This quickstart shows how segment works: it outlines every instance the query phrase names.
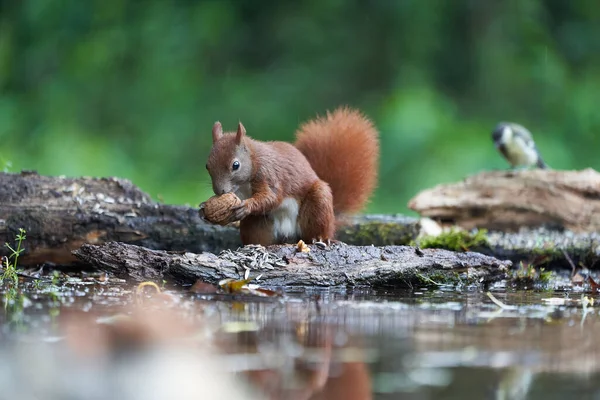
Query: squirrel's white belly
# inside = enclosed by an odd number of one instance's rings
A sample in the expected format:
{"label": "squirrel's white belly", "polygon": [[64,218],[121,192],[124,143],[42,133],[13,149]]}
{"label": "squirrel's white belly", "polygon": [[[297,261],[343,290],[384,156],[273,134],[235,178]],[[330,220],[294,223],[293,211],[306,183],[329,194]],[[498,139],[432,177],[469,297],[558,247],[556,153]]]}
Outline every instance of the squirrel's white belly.
{"label": "squirrel's white belly", "polygon": [[271,212],[270,215],[273,221],[273,234],[276,239],[295,239],[300,236],[300,228],[298,222],[299,204],[297,200],[288,196],[281,202],[280,206]]}

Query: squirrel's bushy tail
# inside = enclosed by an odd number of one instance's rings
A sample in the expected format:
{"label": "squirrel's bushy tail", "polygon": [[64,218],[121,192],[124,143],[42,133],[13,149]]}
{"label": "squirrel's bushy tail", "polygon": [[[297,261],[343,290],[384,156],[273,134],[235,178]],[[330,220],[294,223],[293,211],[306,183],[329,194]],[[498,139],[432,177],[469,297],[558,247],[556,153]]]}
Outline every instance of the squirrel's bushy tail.
{"label": "squirrel's bushy tail", "polygon": [[379,142],[378,133],[372,122],[358,111],[347,107],[341,107],[323,117],[319,117],[301,125],[297,132],[295,145],[305,156],[319,177],[330,185],[333,195],[334,210],[336,214],[358,212],[364,207],[377,184],[379,155]]}

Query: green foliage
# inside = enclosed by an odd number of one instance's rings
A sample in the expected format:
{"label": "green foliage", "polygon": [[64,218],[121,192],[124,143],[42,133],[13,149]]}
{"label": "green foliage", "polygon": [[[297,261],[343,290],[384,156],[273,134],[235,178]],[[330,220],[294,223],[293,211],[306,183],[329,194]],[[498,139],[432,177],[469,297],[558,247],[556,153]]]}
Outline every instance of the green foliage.
{"label": "green foliage", "polygon": [[420,284],[424,286],[439,286],[443,285],[452,286],[457,286],[463,283],[459,276],[455,273],[446,273],[438,271],[429,271],[425,274],[420,273],[416,274]]}
{"label": "green foliage", "polygon": [[167,2],[163,0],[129,1],[66,1],[29,0],[3,2],[0,25],[0,156],[13,161],[12,171],[34,169],[43,174],[117,176],[128,178],[157,199],[161,194],[165,202],[197,204],[210,196],[212,190],[204,166],[210,146],[212,122],[219,119],[228,130],[243,120],[249,135],[266,140],[292,140],[297,124],[344,103],[358,107],[372,118],[381,131],[382,156],[379,187],[368,209],[372,212],[407,212],[406,202],[419,190],[484,170],[508,167],[491,144],[490,132],[499,119],[520,122],[531,130],[546,161],[555,169],[596,167],[600,115],[597,111],[597,89],[600,85],[598,38],[600,34],[600,2],[584,1],[509,0],[505,1],[429,0],[425,6],[419,1],[302,0],[294,2],[236,0]]}
{"label": "green foliage", "polygon": [[436,236],[425,236],[417,240],[417,244],[422,248],[440,248],[455,251],[467,251],[473,248],[487,245],[487,230],[483,229],[475,231],[474,233],[454,228],[449,229]]}
{"label": "green foliage", "polygon": [[536,269],[534,265],[520,262],[519,267],[517,269],[510,271],[508,282],[521,289],[529,287],[544,285],[548,284],[552,278],[554,274],[552,271],[547,271],[543,268]]}
{"label": "green foliage", "polygon": [[[19,232],[15,238],[16,244],[16,249],[9,244],[5,242],[5,246],[9,249],[11,253],[8,257],[4,257],[3,264],[3,272],[0,276],[0,282],[8,281],[12,283],[12,286],[16,288],[18,285],[18,278],[17,271],[18,261],[19,255],[25,250],[22,247],[22,243],[26,238],[25,233],[27,232],[23,229],[19,227]],[[9,260],[12,259],[12,262]]]}

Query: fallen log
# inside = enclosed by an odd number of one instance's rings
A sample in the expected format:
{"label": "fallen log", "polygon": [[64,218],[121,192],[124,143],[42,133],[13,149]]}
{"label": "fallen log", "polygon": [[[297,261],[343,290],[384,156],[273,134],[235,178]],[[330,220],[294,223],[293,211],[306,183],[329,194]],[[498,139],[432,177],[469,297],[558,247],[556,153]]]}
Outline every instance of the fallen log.
{"label": "fallen log", "polygon": [[579,171],[535,170],[522,171],[495,171],[483,172],[467,178],[462,182],[439,185],[421,192],[411,199],[408,206],[422,216],[433,219],[447,225],[457,225],[466,229],[485,228],[492,230],[515,232],[524,227],[535,228],[544,226],[556,229],[566,229],[575,232],[600,232],[600,173],[592,169]]}
{"label": "fallen log", "polygon": [[[111,241],[134,243],[146,247],[199,252],[240,246],[239,233],[234,229],[226,229],[205,223],[199,216],[196,208],[159,204],[127,180],[114,178],[73,178],[41,176],[34,172],[23,172],[19,174],[0,173],[0,242],[12,243],[20,227],[26,230],[25,252],[20,259],[20,265],[31,265],[49,263],[67,265],[77,261],[71,252],[85,243],[99,244]],[[1,247],[0,256],[9,256],[8,248]]]}
{"label": "fallen log", "polygon": [[504,279],[511,262],[471,252],[460,253],[436,249],[420,249],[408,246],[350,246],[343,244],[335,244],[325,249],[310,244],[308,252],[301,252],[293,245],[271,246],[265,249],[261,245],[242,248],[238,253],[226,252],[218,256],[211,253],[196,254],[187,252],[179,253],[148,249],[143,247],[116,242],[111,242],[99,246],[86,244],[73,253],[77,258],[102,270],[139,281],[170,278],[182,284],[190,284],[199,279],[205,282],[215,284],[224,278],[242,279],[247,268],[251,269],[252,277],[261,274],[261,286],[339,286],[343,285],[360,286],[410,286],[417,283],[424,284],[462,283],[466,284],[491,282]]}
{"label": "fallen log", "polygon": [[[198,215],[198,208],[163,204],[153,201],[149,196],[127,180],[115,178],[73,178],[44,176],[25,171],[19,174],[0,173],[0,243],[13,243],[20,227],[26,230],[25,251],[20,258],[20,265],[34,265],[46,263],[68,265],[78,261],[71,253],[83,244],[100,244],[113,241],[128,243],[154,249],[200,253],[205,251],[216,252],[241,246],[239,231],[235,226],[223,227],[207,223]],[[387,244],[406,244],[418,233],[418,220],[414,218],[383,216],[375,220],[365,217],[352,218],[339,234],[340,239],[347,242],[366,245],[378,240]],[[9,256],[8,248],[0,246],[0,256]]]}

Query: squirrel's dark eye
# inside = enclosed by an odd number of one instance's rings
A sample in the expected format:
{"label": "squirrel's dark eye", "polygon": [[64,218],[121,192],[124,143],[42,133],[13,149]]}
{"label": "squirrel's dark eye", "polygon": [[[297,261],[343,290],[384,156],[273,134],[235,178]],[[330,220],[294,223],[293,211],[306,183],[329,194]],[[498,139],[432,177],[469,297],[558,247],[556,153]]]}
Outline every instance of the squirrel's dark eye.
{"label": "squirrel's dark eye", "polygon": [[207,163],[206,166],[207,171],[209,168]]}
{"label": "squirrel's dark eye", "polygon": [[234,161],[232,166],[232,170],[234,170],[234,171],[239,169],[240,165],[239,161],[235,160],[237,161]]}

